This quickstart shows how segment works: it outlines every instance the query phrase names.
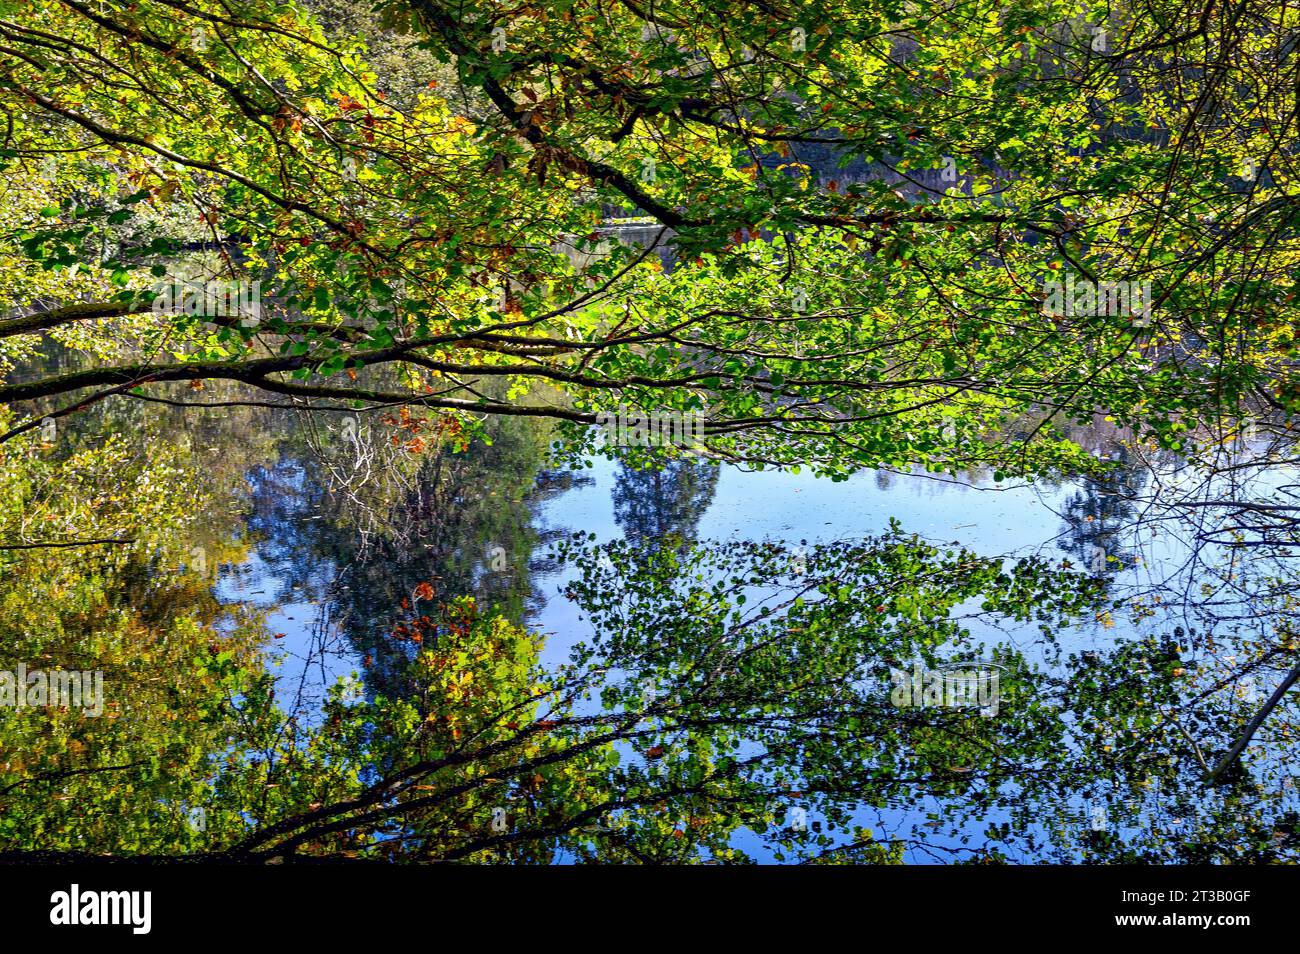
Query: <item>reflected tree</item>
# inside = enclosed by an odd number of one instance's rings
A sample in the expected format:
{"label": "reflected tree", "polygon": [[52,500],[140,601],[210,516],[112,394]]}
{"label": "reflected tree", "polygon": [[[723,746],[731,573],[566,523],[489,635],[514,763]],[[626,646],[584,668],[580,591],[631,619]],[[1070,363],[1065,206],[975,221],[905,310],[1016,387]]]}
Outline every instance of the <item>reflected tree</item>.
{"label": "reflected tree", "polygon": [[719,476],[719,467],[713,462],[685,458],[665,461],[658,466],[639,469],[624,463],[620,465],[612,495],[615,519],[630,542],[682,547],[694,543],[700,519],[713,500]]}
{"label": "reflected tree", "polygon": [[1136,512],[1135,504],[1144,488],[1149,473],[1120,446],[1111,452],[1112,467],[1102,475],[1088,475],[1081,479],[1082,488],[1071,494],[1065,502],[1062,514],[1066,525],[1059,547],[1077,559],[1078,563],[1094,574],[1108,576],[1136,564],[1136,557],[1124,539],[1124,534],[1131,530]]}

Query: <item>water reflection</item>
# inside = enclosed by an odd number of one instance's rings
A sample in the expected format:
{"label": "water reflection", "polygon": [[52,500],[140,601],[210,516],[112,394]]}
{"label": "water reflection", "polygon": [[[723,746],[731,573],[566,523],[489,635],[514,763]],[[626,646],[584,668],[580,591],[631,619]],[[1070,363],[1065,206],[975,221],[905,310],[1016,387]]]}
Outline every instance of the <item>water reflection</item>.
{"label": "water reflection", "polygon": [[[497,423],[462,447],[435,418],[326,415],[241,406],[187,413],[128,400],[78,417],[50,448],[27,443],[5,457],[5,541],[72,529],[132,541],[98,550],[0,550],[3,669],[43,659],[49,668],[103,669],[112,707],[103,721],[35,707],[3,712],[3,849],[285,857],[324,854],[418,860],[916,862],[1066,860],[1179,862],[1296,859],[1295,704],[1287,695],[1213,786],[1202,780],[1297,661],[1286,472],[1276,458],[1254,475],[1221,466],[1210,481],[1189,462],[1154,457],[1116,435],[1108,477],[1000,487],[978,472],[961,482],[879,471],[840,484],[679,459],[653,471],[605,461],[574,469],[551,458],[549,429],[525,420]],[[999,669],[997,716],[946,704],[897,705],[890,673],[979,664]],[[1255,501],[1208,519],[1199,503]]]}
{"label": "water reflection", "polygon": [[[364,423],[355,441],[339,421],[325,427],[300,414],[274,465],[253,467],[247,476],[253,509],[248,524],[259,558],[281,599],[324,606],[329,623],[353,663],[359,660],[372,691],[403,695],[402,673],[419,644],[398,626],[400,617],[415,604],[433,608],[459,595],[472,594],[517,622],[534,613],[543,600],[532,575],[547,568],[545,548],[554,535],[536,526],[535,512],[548,500],[583,481],[580,476],[542,466],[548,438],[545,429],[512,421],[491,425],[485,441],[475,441],[462,451],[446,443],[431,442],[415,453],[409,443],[435,423],[427,419],[393,418]],[[305,656],[314,663],[330,654],[316,637]]]}
{"label": "water reflection", "polygon": [[627,465],[620,466],[612,496],[615,518],[628,540],[649,545],[685,546],[696,540],[700,520],[714,500],[720,468],[712,463],[689,458],[669,462],[658,468],[636,469]]}
{"label": "water reflection", "polygon": [[1079,489],[1072,493],[1065,502],[1062,513],[1067,527],[1060,543],[1061,549],[1072,555],[1079,564],[1098,574],[1111,574],[1136,565],[1138,558],[1122,541],[1123,531],[1132,525],[1136,514],[1136,503],[1145,488],[1149,474],[1121,444],[1110,458],[1116,466],[1101,478],[1086,477],[1081,479]]}

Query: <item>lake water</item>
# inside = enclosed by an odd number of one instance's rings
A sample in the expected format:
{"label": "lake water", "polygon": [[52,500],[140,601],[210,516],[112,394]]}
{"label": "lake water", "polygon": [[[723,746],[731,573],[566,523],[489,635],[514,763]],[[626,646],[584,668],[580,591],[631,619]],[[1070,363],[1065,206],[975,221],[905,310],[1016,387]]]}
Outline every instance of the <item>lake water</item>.
{"label": "lake water", "polygon": [[[804,474],[704,464],[673,464],[669,475],[695,470],[715,474],[702,493],[698,485],[632,470],[606,458],[591,461],[582,478],[520,510],[532,540],[580,532],[593,534],[599,544],[669,527],[699,542],[776,540],[790,547],[851,542],[886,532],[892,518],[905,530],[944,545],[959,544],[981,555],[1008,559],[1033,555],[1083,568],[1100,554],[1114,601],[1142,600],[1151,611],[1143,619],[1122,612],[1081,619],[1044,638],[1036,623],[990,625],[971,621],[969,648],[971,659],[1008,645],[1045,671],[1071,678],[1062,661],[1103,656],[1124,644],[1183,628],[1204,635],[1182,640],[1188,668],[1202,664],[1202,678],[1215,685],[1219,650],[1200,640],[1213,633],[1265,633],[1277,621],[1240,593],[1206,618],[1209,591],[1228,550],[1196,544],[1196,530],[1203,526],[1169,504],[1194,492],[1197,473],[1166,456],[1142,461],[1117,440],[1097,452],[1124,459],[1121,476],[1111,481],[996,482],[987,477],[863,472],[839,484]],[[277,689],[286,707],[302,709],[307,717],[329,684],[355,673],[365,677],[364,649],[357,648],[356,623],[329,595],[375,574],[354,574],[355,566],[294,556],[303,521],[317,524],[326,535],[353,531],[306,475],[313,468],[291,456],[266,463],[283,474],[272,494],[277,519],[250,521],[258,541],[248,561],[222,571],[216,592],[226,601],[245,601],[269,609],[268,628],[278,633]],[[910,863],[954,860],[992,826],[1016,826],[1022,841],[1036,829],[1045,846],[1007,851],[1007,858],[1023,862],[1047,857],[1050,824],[1068,823],[1098,831],[1099,823],[1088,793],[1080,789],[1063,806],[1055,822],[1017,820],[1012,811],[990,808],[954,823],[934,821],[943,816],[944,796],[910,798],[902,809],[849,808],[853,823],[908,843],[903,858]],[[546,547],[529,554],[531,595],[517,617],[547,638],[539,661],[551,668],[566,663],[576,643],[596,635],[588,618],[564,594],[583,571],[571,566],[555,566],[540,555]],[[1176,841],[1179,824],[1159,797],[1130,806],[1128,821],[1105,821],[1103,829],[1137,839],[1161,833]],[[512,568],[490,569],[493,539],[477,539],[479,565],[466,578],[490,601],[492,576],[511,575]],[[1282,771],[1289,755],[1276,739],[1252,750],[1262,773]],[[732,842],[756,860],[772,861],[777,855],[765,840],[746,830]],[[1291,467],[1265,467],[1256,475],[1256,494],[1286,485]],[[1290,779],[1279,776],[1270,818],[1295,810]],[[1279,678],[1257,672],[1250,699],[1266,698]],[[266,489],[272,482],[257,476],[258,491],[240,506],[267,511]],[[1170,797],[1184,806],[1172,814],[1190,814],[1187,790]],[[1284,833],[1269,843],[1280,851],[1292,851]],[[1228,691],[1243,695],[1239,680],[1229,680]],[[908,833],[927,832],[922,846]],[[555,484],[551,470],[539,483]]]}
{"label": "lake water", "polygon": [[[508,860],[892,861],[1295,861],[1300,846],[1295,753],[1300,724],[1294,693],[1284,694],[1216,786],[1203,780],[1297,663],[1295,468],[1276,434],[1206,446],[1197,463],[1156,451],[1101,423],[1071,436],[1113,468],[1106,477],[997,482],[985,472],[944,475],[867,470],[843,481],[680,458],[659,469],[634,469],[616,459],[555,457],[552,426],[527,419],[494,422],[463,450],[429,436],[429,426],[394,416],[295,411],[225,403],[226,390],[211,388],[209,409],[103,402],[75,419],[33,461],[120,447],[96,504],[136,492],[158,526],[121,551],[33,553],[0,583],[0,621],[19,660],[73,669],[122,629],[163,632],[113,665],[119,696],[150,701],[152,717],[114,744],[169,751],[168,768],[88,792],[10,788],[41,823],[24,827],[82,845],[85,828],[56,799],[113,800],[103,844],[113,851],[150,817],[123,791],[151,791],[187,850],[225,847],[234,831],[268,817],[256,748],[236,758],[238,725],[223,739],[203,739],[204,712],[185,702],[195,658],[237,646],[273,678],[273,696],[295,732],[324,732],[341,681],[358,707],[403,698],[421,713],[481,682],[549,700],[531,718],[560,727],[572,749],[491,797],[456,799],[417,836],[385,828],[375,845],[412,839],[437,857],[498,834],[494,820],[523,812],[538,824]],[[412,688],[412,665],[457,644],[445,621],[421,644],[411,636],[415,619],[444,620],[443,605],[471,595],[480,620],[497,613],[543,638],[522,687],[491,657],[451,660],[456,680],[432,693]],[[2,729],[13,736],[9,766],[70,755],[39,743],[21,710]],[[183,829],[195,801],[226,814],[227,835]],[[52,626],[32,627],[27,589],[48,585]],[[78,757],[130,762],[84,727]],[[617,724],[600,762],[581,761],[582,739]],[[546,716],[555,696],[538,685],[577,685],[563,719]],[[108,593],[90,618],[78,600],[84,578]],[[599,822],[581,815],[594,791],[618,807]],[[362,753],[384,748],[381,717],[358,738]],[[294,786],[292,747],[275,756],[282,786]],[[149,484],[121,490],[139,466],[161,467]],[[581,560],[560,551],[578,535],[596,550]],[[961,698],[936,673],[993,694]],[[368,783],[383,774],[390,753],[358,770]],[[229,780],[251,769],[254,779],[242,795]],[[186,516],[185,530],[167,530],[170,508]],[[231,683],[231,701],[247,700],[248,684]],[[547,834],[566,811],[582,819]]]}

